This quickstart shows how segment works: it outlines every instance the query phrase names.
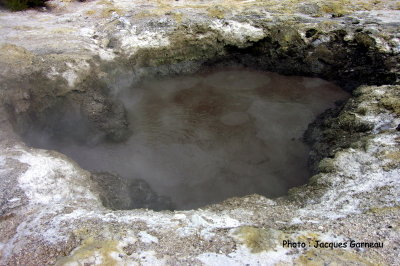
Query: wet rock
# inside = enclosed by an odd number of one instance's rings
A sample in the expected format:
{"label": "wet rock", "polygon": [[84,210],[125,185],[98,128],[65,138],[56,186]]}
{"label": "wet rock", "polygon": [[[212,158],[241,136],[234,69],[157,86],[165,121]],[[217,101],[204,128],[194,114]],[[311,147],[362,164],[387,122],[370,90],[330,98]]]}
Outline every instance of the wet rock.
{"label": "wet rock", "polygon": [[118,142],[125,140],[129,137],[130,131],[129,127],[127,120],[126,113],[122,104],[118,101],[107,98],[107,96],[103,94],[97,93],[96,94],[92,93],[89,97],[89,95],[84,98],[81,108],[82,108],[82,115],[88,119],[94,130],[95,130],[100,134],[104,134],[106,139],[111,141]]}
{"label": "wet rock", "polygon": [[[391,243],[398,243],[400,238],[397,224],[400,219],[398,146],[399,140],[398,93],[398,80],[400,68],[398,35],[399,15],[393,3],[371,0],[348,4],[335,0],[324,5],[283,0],[273,4],[269,1],[216,1],[219,6],[216,13],[206,4],[183,1],[126,1],[74,3],[51,1],[52,11],[10,13],[0,10],[0,98],[1,102],[0,133],[0,168],[1,186],[0,249],[2,265],[44,265],[67,261],[80,264],[102,262],[113,264],[239,264],[280,263],[398,264],[398,253]],[[235,198],[197,210],[169,212],[155,212],[146,210],[112,211],[105,209],[94,192],[102,194],[101,185],[95,189],[88,173],[66,157],[59,154],[26,147],[10,125],[29,117],[35,119],[69,99],[84,105],[82,109],[95,124],[96,129],[116,139],[122,139],[126,128],[123,112],[114,102],[107,102],[109,90],[119,81],[136,82],[147,75],[162,75],[193,72],[203,63],[214,64],[225,60],[285,74],[317,75],[337,82],[350,91],[363,84],[370,84],[354,91],[356,98],[338,109],[327,111],[306,133],[313,149],[311,156],[319,174],[312,177],[309,184],[292,190],[288,198],[269,200],[261,196]],[[286,249],[271,242],[273,230],[285,232],[295,240],[329,239],[336,242],[351,239],[384,241],[383,249],[345,250],[316,249],[302,250]],[[134,199],[127,190],[115,187],[108,180],[121,183],[120,177],[100,176],[104,186],[130,200],[124,201],[114,195],[103,194],[103,202],[122,205]],[[143,204],[163,201],[140,181],[122,184],[147,199]],[[238,239],[231,235],[244,225],[252,228],[243,233],[244,238]],[[122,78],[126,72],[132,73],[132,80]],[[116,124],[105,120],[105,116],[112,117]],[[249,246],[262,252],[252,253]],[[145,241],[147,236],[158,241]],[[292,14],[294,9],[304,14]],[[304,231],[319,232],[304,235]]]}
{"label": "wet rock", "polygon": [[99,172],[91,174],[91,179],[98,184],[100,197],[104,206],[113,210],[128,210],[140,208],[146,208],[154,210],[164,210],[173,209],[173,205],[170,199],[163,196],[159,196],[153,191],[148,183],[142,179],[128,178],[123,178],[117,175],[106,172]]}
{"label": "wet rock", "polygon": [[368,49],[375,46],[376,44],[375,40],[367,34],[363,33],[356,33],[354,37],[355,42],[361,47],[364,49]]}
{"label": "wet rock", "polygon": [[[395,86],[385,86],[385,96],[375,96],[372,89],[380,87],[361,87],[354,92],[356,96],[348,101],[346,104],[343,104],[334,109],[329,109],[319,116],[308,128],[304,135],[305,139],[312,147],[312,151],[310,155],[310,163],[313,170],[317,171],[322,158],[333,157],[336,152],[341,149],[350,147],[353,143],[370,135],[373,130],[382,130],[395,127],[393,120],[387,121],[383,121],[378,125],[374,125],[372,122],[361,118],[367,115],[367,112],[375,112],[380,108],[377,106],[383,106],[387,109],[395,112],[395,107],[391,103],[395,103],[389,99],[394,99],[398,93]],[[377,97],[381,99],[377,102],[373,102]],[[358,107],[363,103],[362,109]],[[385,105],[386,100],[389,102]],[[322,167],[324,170],[326,167]],[[360,96],[361,91],[363,92]]]}

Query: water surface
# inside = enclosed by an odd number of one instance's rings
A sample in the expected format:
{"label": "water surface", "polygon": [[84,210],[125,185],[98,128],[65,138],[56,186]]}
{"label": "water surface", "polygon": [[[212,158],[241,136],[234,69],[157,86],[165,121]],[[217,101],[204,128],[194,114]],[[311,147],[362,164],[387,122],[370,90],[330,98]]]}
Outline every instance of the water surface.
{"label": "water surface", "polygon": [[218,202],[233,196],[241,196],[256,193],[272,197],[284,195],[290,187],[296,186],[306,183],[309,174],[307,167],[308,148],[302,141],[302,136],[308,125],[315,117],[326,109],[334,106],[335,101],[347,98],[349,95],[338,87],[321,79],[292,76],[290,77],[268,72],[262,72],[244,68],[222,68],[199,74],[168,78],[147,80],[126,91],[120,92],[117,97],[125,103],[133,134],[127,142],[118,144],[102,143],[95,146],[76,144],[66,141],[49,141],[43,145],[67,154],[88,170],[113,172],[125,178],[139,178],[145,180],[157,194],[170,197],[177,209],[188,209]]}

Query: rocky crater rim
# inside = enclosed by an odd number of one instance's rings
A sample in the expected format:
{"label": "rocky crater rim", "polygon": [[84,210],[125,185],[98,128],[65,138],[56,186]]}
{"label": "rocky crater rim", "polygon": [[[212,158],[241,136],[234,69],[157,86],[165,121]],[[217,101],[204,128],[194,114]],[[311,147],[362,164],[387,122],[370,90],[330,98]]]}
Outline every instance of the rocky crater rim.
{"label": "rocky crater rim", "polygon": [[[0,174],[5,181],[1,191],[7,201],[2,202],[3,232],[0,248],[4,264],[40,264],[71,261],[94,262],[100,258],[108,262],[130,262],[132,253],[160,263],[201,263],[269,260],[300,263],[313,255],[309,253],[288,254],[279,244],[282,234],[288,234],[296,240],[319,236],[332,241],[338,235],[362,239],[398,219],[400,195],[399,170],[399,94],[399,11],[353,11],[336,16],[329,14],[318,16],[301,13],[290,14],[265,12],[259,6],[244,13],[232,8],[232,12],[222,11],[223,16],[189,11],[190,17],[160,12],[155,16],[132,16],[134,11],[120,12],[113,7],[103,18],[72,16],[61,7],[58,25],[53,14],[19,13],[10,22],[10,14],[0,11],[1,31],[0,65],[1,89]],[[315,174],[307,185],[291,190],[288,198],[270,199],[256,195],[233,199],[198,210],[153,212],[148,210],[111,211],[103,208],[89,174],[61,153],[28,148],[14,132],[24,130],[33,121],[45,122],[46,112],[64,103],[74,103],[93,123],[92,129],[115,141],[124,139],[127,128],[123,110],[119,104],[111,100],[110,92],[124,84],[129,86],[145,77],[196,72],[203,65],[217,65],[231,62],[285,74],[315,76],[334,81],[355,94],[342,108],[326,112],[311,125],[306,135],[313,150],[311,155]],[[398,254],[388,245],[381,251],[367,250],[361,255],[354,251],[341,253],[318,251],[323,258],[343,261],[396,264]],[[32,22],[32,16],[42,16],[46,28]],[[47,37],[51,31],[62,39],[62,45]],[[35,256],[25,256],[33,252],[25,248],[35,246]],[[110,126],[104,116],[119,122]],[[172,258],[165,255],[165,247],[170,248]],[[73,30],[67,24],[71,23],[81,29]],[[20,34],[12,36],[10,27]],[[127,1],[117,1],[122,7]],[[179,258],[172,254],[183,252]],[[354,230],[354,223],[362,229]],[[399,237],[395,234],[388,241]]]}
{"label": "rocky crater rim", "polygon": [[37,53],[12,44],[5,44],[1,47],[4,85],[3,100],[16,132],[28,131],[32,123],[48,126],[49,115],[75,108],[85,120],[90,122],[89,134],[100,135],[112,141],[121,141],[129,137],[130,131],[123,105],[113,97],[119,91],[130,87],[148,77],[177,75],[196,72],[208,67],[237,64],[267,71],[273,71],[285,74],[314,76],[331,80],[351,91],[361,84],[394,84],[398,82],[397,61],[399,54],[399,45],[395,30],[391,31],[391,24],[383,36],[379,32],[357,27],[361,20],[349,27],[346,16],[337,20],[307,21],[298,26],[292,21],[287,22],[271,21],[267,18],[251,21],[239,21],[231,19],[215,19],[209,22],[193,21],[177,24],[168,20],[158,25],[141,22],[137,25],[127,17],[121,16],[115,13],[110,20],[97,29],[82,28],[78,36],[92,42],[87,55],[49,54]]}

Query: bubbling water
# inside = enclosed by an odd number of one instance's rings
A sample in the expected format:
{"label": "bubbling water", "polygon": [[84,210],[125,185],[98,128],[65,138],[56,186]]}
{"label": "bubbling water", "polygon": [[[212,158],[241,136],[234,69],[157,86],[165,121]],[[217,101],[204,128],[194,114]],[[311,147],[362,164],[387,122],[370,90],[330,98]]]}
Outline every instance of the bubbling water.
{"label": "bubbling water", "polygon": [[[146,80],[126,91],[120,92],[117,97],[123,102],[127,111],[133,135],[124,143],[112,143],[102,142],[95,145],[84,145],[66,141],[49,141],[38,146],[54,149],[70,156],[84,168],[92,171],[116,173],[123,178],[145,180],[156,193],[170,198],[176,209],[190,209],[221,201],[230,197],[256,193],[272,197],[280,196],[286,194],[289,188],[306,183],[309,174],[307,166],[308,148],[302,141],[302,136],[308,125],[316,116],[334,105],[334,101],[346,99],[350,96],[336,85],[320,79],[294,76],[284,76],[274,73],[238,68],[221,68],[197,74],[175,77]],[[35,144],[35,133],[29,137],[31,143]]]}

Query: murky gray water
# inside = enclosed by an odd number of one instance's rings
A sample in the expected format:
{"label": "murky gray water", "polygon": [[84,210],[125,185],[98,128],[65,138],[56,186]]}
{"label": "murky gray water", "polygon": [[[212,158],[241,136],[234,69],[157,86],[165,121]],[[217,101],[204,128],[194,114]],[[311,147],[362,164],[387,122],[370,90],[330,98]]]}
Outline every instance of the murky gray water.
{"label": "murky gray water", "polygon": [[113,172],[125,178],[137,178],[144,179],[158,195],[169,196],[177,209],[193,208],[220,201],[233,196],[240,196],[257,193],[271,197],[284,195],[290,187],[304,184],[308,177],[307,162],[308,148],[301,140],[302,135],[311,121],[319,114],[329,107],[333,107],[335,101],[347,98],[348,94],[332,84],[318,78],[292,77],[240,68],[228,68],[200,74],[146,81],[123,93],[118,96],[126,106],[134,134],[126,143],[116,144],[104,143],[94,146],[86,146],[64,142],[51,143],[50,147],[68,155],[88,170]]}

